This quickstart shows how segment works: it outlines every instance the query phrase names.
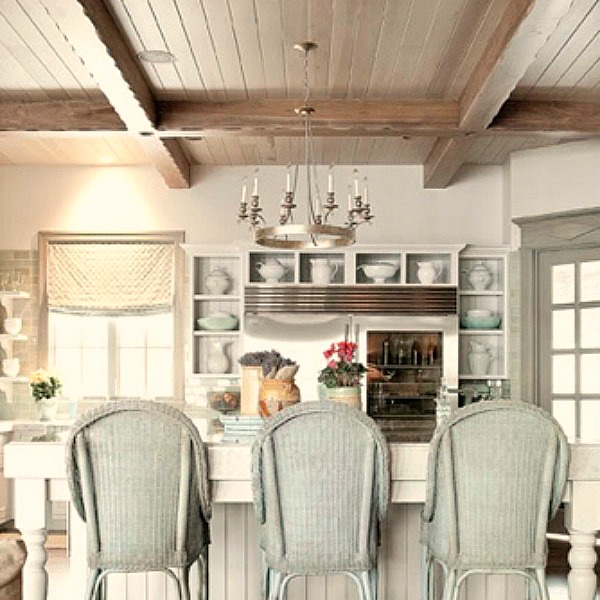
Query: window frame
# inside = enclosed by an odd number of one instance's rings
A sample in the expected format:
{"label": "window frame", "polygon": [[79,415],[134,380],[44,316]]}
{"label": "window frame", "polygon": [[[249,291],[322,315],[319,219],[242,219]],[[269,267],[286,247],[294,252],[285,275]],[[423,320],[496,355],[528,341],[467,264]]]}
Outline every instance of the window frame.
{"label": "window frame", "polygon": [[159,242],[174,243],[174,259],[173,338],[173,398],[184,400],[185,392],[184,339],[185,341],[184,295],[185,254],[181,246],[185,241],[185,231],[165,231],[122,233],[78,233],[47,231],[39,231],[38,236],[39,268],[39,299],[38,364],[48,369],[49,335],[48,327],[49,313],[47,290],[47,268],[48,248],[51,243],[64,242]]}
{"label": "window frame", "polygon": [[521,331],[518,362],[521,367],[521,384],[517,398],[540,405],[547,410],[552,410],[542,399],[544,390],[541,384],[540,328],[547,324],[542,322],[543,317],[540,313],[541,275],[541,261],[543,256],[551,252],[568,252],[573,250],[600,249],[600,207],[512,219],[514,223],[521,229],[520,259],[520,315]]}

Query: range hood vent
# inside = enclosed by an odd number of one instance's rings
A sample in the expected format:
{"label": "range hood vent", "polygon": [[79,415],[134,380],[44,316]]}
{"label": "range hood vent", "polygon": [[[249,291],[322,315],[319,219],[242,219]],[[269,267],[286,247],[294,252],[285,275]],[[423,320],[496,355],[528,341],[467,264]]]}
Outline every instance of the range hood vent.
{"label": "range hood vent", "polygon": [[389,285],[349,286],[262,286],[245,286],[245,311],[250,314],[271,313],[319,313],[342,314],[403,315],[444,315],[457,313],[457,286],[442,287],[438,286],[393,286]]}

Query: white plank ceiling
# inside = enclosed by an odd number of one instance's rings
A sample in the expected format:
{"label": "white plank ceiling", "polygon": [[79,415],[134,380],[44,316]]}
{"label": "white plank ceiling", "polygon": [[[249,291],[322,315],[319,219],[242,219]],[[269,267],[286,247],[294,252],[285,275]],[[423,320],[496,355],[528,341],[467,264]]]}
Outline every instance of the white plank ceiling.
{"label": "white plank ceiling", "polygon": [[[390,102],[439,100],[460,106],[489,62],[502,21],[514,12],[533,13],[536,2],[525,0],[17,0],[0,0],[0,112],[3,103],[71,101],[104,102],[111,98],[89,59],[89,51],[74,42],[62,17],[63,8],[80,3],[89,15],[95,5],[106,9],[156,102],[223,103],[292,99],[301,103],[303,92],[302,56],[292,46],[309,38],[320,44],[309,65],[312,97],[322,100]],[[600,103],[600,0],[573,0],[532,56],[528,67],[503,97],[525,102],[543,100]],[[44,129],[30,124],[24,115],[20,135],[0,122],[0,164],[141,164],[152,161],[137,131],[121,134],[109,130],[71,137],[44,132],[37,136],[30,131]],[[241,136],[205,134],[183,128],[176,135],[179,154],[192,165],[283,164],[302,160],[302,139],[265,131]],[[436,152],[436,132],[422,135],[367,132],[359,135],[316,137],[315,144],[317,162],[344,164],[426,164]],[[464,131],[471,135],[461,162],[501,165],[514,151],[597,135],[597,130],[575,134],[530,129],[497,135],[484,124],[480,131]],[[152,64],[138,60],[139,52],[162,49],[174,54],[175,62]],[[537,4],[559,4],[565,0],[537,0]]]}

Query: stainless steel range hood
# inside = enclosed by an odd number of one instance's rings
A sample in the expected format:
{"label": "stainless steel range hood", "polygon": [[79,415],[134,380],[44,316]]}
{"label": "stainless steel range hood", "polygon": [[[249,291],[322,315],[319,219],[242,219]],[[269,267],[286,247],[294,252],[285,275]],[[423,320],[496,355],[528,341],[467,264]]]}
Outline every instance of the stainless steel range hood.
{"label": "stainless steel range hood", "polygon": [[440,315],[457,314],[457,286],[400,286],[380,285],[358,286],[354,285],[342,286],[262,286],[245,286],[245,310],[247,314],[293,313],[359,314],[382,315]]}

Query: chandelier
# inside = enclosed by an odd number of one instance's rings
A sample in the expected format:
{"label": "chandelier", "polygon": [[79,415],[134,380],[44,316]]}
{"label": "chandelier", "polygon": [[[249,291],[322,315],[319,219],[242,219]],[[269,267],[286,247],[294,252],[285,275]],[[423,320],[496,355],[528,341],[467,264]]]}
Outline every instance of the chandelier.
{"label": "chandelier", "polygon": [[297,189],[301,165],[287,166],[285,191],[280,201],[278,224],[270,226],[263,217],[258,190],[258,169],[254,174],[253,188],[248,202],[248,180],[244,179],[238,217],[239,221],[248,222],[254,233],[254,240],[259,245],[278,248],[326,248],[352,245],[355,241],[355,230],[358,225],[369,222],[373,217],[368,199],[367,178],[363,178],[363,187],[361,195],[358,170],[354,169],[352,182],[348,187],[346,222],[342,225],[333,225],[331,220],[338,206],[335,196],[333,166],[329,167],[326,195],[321,193],[314,160],[315,154],[311,123],[315,109],[309,105],[310,92],[308,81],[308,57],[310,52],[318,47],[313,41],[294,45],[294,49],[301,51],[304,57],[304,104],[295,110],[302,120],[304,132],[304,163],[302,167],[306,181],[305,188],[306,219],[304,223],[295,223],[293,210],[297,208]]}

